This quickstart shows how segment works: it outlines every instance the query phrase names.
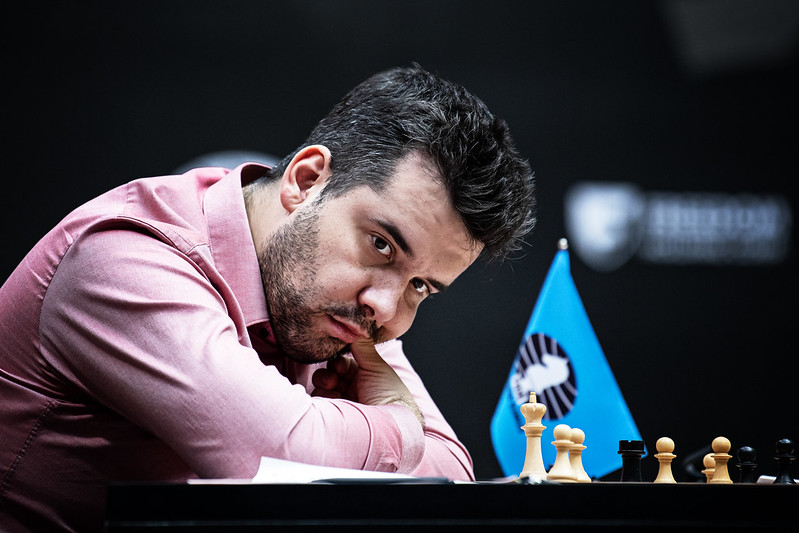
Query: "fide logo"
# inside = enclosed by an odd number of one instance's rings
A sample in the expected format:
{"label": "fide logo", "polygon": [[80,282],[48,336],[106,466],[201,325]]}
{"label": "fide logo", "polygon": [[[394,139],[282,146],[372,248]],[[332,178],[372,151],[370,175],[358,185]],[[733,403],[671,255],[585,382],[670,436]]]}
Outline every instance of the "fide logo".
{"label": "fide logo", "polygon": [[524,340],[520,346],[511,382],[510,388],[516,402],[520,406],[529,400],[529,392],[535,392],[539,402],[547,405],[547,410],[543,418],[549,420],[557,420],[562,418],[572,410],[577,394],[576,377],[569,357],[556,340],[541,333],[533,333]]}

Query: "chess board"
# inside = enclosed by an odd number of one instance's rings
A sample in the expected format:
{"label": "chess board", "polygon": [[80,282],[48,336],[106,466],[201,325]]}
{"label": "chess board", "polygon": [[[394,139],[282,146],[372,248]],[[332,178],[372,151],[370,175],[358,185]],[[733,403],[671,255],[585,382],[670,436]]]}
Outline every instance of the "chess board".
{"label": "chess board", "polygon": [[334,527],[371,526],[383,532],[425,526],[481,526],[481,531],[512,527],[553,526],[561,531],[572,527],[636,531],[679,527],[700,528],[723,527],[741,531],[763,531],[796,525],[795,504],[799,499],[799,485],[711,485],[703,483],[664,484],[607,482],[581,483],[548,483],[536,485],[479,483],[467,484],[392,484],[354,483],[277,485],[244,483],[205,484],[161,483],[114,484],[108,487],[106,526],[108,532],[155,531],[178,526],[180,531],[236,531],[271,526],[309,526]]}

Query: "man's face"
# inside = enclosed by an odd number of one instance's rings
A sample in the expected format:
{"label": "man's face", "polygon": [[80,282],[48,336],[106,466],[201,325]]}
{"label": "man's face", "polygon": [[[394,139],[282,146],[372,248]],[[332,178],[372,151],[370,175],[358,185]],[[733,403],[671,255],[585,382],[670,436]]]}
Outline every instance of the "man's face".
{"label": "man's face", "polygon": [[305,363],[324,361],[343,351],[359,337],[367,337],[376,343],[398,337],[410,328],[419,304],[430,295],[443,290],[475,260],[482,248],[471,240],[462,222],[450,203],[446,190],[415,155],[400,161],[386,188],[378,194],[363,185],[335,198],[331,197],[319,202],[318,196],[302,205],[269,237],[259,253],[259,257],[273,330],[282,349],[294,360]]}

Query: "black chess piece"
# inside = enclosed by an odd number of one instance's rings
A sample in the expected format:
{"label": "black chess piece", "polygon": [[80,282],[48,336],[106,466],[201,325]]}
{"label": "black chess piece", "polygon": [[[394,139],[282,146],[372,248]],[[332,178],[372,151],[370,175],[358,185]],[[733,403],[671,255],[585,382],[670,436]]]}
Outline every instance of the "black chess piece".
{"label": "black chess piece", "polygon": [[789,472],[791,464],[795,458],[793,442],[790,439],[784,438],[777,441],[776,446],[776,454],[774,458],[778,461],[778,471],[773,484],[796,484]]}
{"label": "black chess piece", "polygon": [[755,462],[756,458],[756,452],[751,446],[744,446],[738,449],[737,454],[738,462],[736,466],[740,471],[739,483],[755,483],[754,471],[757,466]]}
{"label": "black chess piece", "polygon": [[622,461],[621,482],[642,482],[641,465],[641,458],[645,452],[644,442],[640,440],[620,440],[618,453],[622,455]]}

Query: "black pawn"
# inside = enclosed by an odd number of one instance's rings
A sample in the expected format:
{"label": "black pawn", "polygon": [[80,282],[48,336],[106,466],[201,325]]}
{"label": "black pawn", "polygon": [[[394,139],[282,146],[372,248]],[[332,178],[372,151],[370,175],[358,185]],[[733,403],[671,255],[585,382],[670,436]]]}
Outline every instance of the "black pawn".
{"label": "black pawn", "polygon": [[738,449],[737,454],[738,462],[737,466],[740,471],[740,483],[755,483],[754,472],[757,465],[754,461],[756,460],[756,452],[751,446],[744,446]]}
{"label": "black pawn", "polygon": [[776,454],[774,458],[778,461],[778,471],[773,484],[796,484],[789,472],[790,466],[795,458],[794,451],[794,443],[789,439],[785,438],[777,441],[776,446]]}
{"label": "black pawn", "polygon": [[622,462],[621,482],[642,482],[641,465],[641,458],[645,452],[644,449],[644,442],[640,440],[620,440],[618,453],[622,456],[623,464]]}

